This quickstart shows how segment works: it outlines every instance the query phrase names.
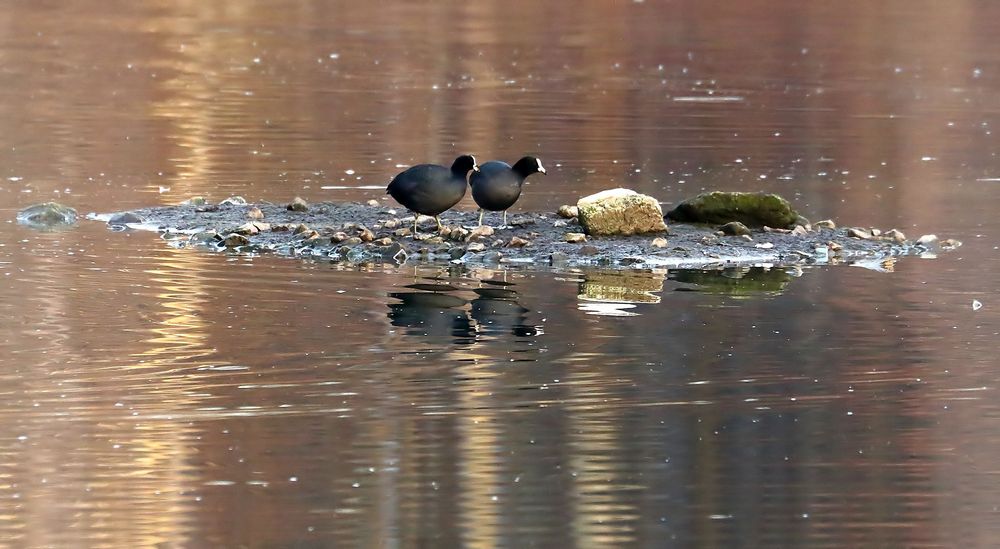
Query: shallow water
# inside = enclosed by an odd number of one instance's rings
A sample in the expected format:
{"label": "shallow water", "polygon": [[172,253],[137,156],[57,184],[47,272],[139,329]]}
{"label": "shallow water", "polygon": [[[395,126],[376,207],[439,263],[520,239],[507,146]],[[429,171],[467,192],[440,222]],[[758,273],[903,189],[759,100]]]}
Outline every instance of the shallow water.
{"label": "shallow water", "polygon": [[[1000,424],[996,343],[1000,330],[997,232],[1000,51],[995,40],[1000,7],[981,2],[829,4],[817,2],[586,2],[573,9],[551,1],[434,5],[273,1],[225,6],[202,2],[85,2],[11,4],[0,20],[0,279],[0,539],[10,546],[539,546],[957,546],[987,547],[998,537]],[[807,217],[958,238],[964,246],[937,259],[903,258],[885,272],[853,267],[718,272],[486,269],[411,265],[351,269],[266,256],[242,257],[171,248],[153,234],[111,231],[91,220],[63,232],[37,232],[13,223],[19,208],[54,199],[88,213],[178,202],[193,195],[271,200],[382,200],[384,183],[406,163],[449,160],[461,151],[506,160],[537,152],[550,174],[532,179],[518,209],[550,209],[611,185],[626,185],[671,203],[706,189],[779,191]]]}

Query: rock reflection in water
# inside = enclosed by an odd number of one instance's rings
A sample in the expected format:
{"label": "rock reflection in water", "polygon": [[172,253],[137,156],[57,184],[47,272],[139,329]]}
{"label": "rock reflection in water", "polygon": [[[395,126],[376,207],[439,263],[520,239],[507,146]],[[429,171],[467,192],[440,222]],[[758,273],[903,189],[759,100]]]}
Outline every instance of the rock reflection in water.
{"label": "rock reflection in water", "polygon": [[659,303],[661,298],[658,294],[662,291],[666,275],[665,271],[657,270],[650,272],[594,272],[586,273],[578,288],[579,309],[589,314],[603,316],[635,316],[639,313],[633,312],[637,304]]}
{"label": "rock reflection in water", "polygon": [[680,291],[696,291],[717,294],[722,294],[736,297],[773,296],[781,294],[795,275],[785,269],[773,269],[761,267],[738,267],[719,270],[671,270],[668,276],[669,280],[693,285],[676,288]]}

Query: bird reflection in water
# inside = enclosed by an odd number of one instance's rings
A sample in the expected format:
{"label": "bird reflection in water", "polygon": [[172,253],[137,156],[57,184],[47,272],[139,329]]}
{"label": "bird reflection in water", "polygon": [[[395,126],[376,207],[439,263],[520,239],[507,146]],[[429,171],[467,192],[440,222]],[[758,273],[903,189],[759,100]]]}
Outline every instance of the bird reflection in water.
{"label": "bird reflection in water", "polygon": [[399,302],[389,304],[388,317],[392,326],[404,328],[404,334],[433,338],[450,338],[456,343],[474,343],[478,337],[488,336],[494,338],[512,335],[516,338],[533,337],[542,333],[540,328],[527,322],[529,310],[518,303],[518,295],[510,283],[489,281],[484,281],[484,286],[470,290],[476,296],[471,299],[461,296],[467,292],[449,284],[429,283],[418,283],[405,286],[408,291],[391,292],[389,296]]}

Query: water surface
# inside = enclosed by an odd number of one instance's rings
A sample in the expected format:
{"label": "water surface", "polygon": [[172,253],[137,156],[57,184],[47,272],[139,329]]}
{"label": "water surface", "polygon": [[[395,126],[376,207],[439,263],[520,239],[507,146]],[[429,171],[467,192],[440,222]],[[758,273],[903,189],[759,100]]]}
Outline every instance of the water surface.
{"label": "water surface", "polygon": [[[571,9],[559,2],[411,3],[267,2],[225,5],[200,2],[95,2],[13,4],[0,21],[0,274],[0,539],[11,546],[510,546],[566,547],[679,546],[989,546],[998,535],[999,369],[994,348],[1000,331],[996,206],[1000,193],[995,126],[1000,123],[998,6],[971,0],[919,6],[908,2],[585,2]],[[263,256],[243,257],[172,248],[150,233],[113,232],[89,220],[66,232],[36,232],[12,223],[17,210],[55,199],[86,212],[175,203],[194,195],[272,200],[383,200],[384,183],[404,165],[447,161],[463,151],[510,161],[527,152],[540,155],[550,174],[531,182],[518,209],[551,209],[612,185],[625,185],[671,203],[707,189],[779,191],[807,217],[958,238],[965,246],[938,259],[905,258],[882,272],[855,267],[633,272],[402,265],[355,268]]]}

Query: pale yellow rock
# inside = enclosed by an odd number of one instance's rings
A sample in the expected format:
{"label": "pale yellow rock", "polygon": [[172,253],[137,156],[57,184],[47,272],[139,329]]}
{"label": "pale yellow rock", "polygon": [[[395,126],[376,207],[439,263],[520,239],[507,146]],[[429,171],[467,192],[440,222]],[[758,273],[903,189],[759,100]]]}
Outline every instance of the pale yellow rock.
{"label": "pale yellow rock", "polygon": [[664,248],[668,245],[668,241],[665,238],[659,237],[652,239],[651,246],[658,248]]}
{"label": "pale yellow rock", "polygon": [[582,243],[587,241],[587,236],[583,233],[566,233],[564,236],[565,241],[571,243]]}
{"label": "pale yellow rock", "polygon": [[586,233],[592,235],[627,235],[666,231],[662,210],[657,200],[649,196],[640,194],[628,189],[618,188],[600,192],[580,199],[577,204],[579,214],[578,218]]}

